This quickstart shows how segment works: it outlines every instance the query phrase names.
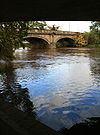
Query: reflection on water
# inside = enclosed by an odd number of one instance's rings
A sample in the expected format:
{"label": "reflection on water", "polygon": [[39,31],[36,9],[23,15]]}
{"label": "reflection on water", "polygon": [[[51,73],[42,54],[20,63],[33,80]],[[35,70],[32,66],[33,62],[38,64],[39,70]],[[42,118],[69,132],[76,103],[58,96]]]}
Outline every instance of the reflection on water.
{"label": "reflection on water", "polygon": [[35,109],[32,102],[30,100],[29,94],[29,90],[26,88],[22,88],[20,84],[16,81],[16,76],[14,72],[13,64],[11,63],[4,63],[6,64],[1,64],[0,73],[1,73],[0,80],[1,81],[0,84],[0,98],[4,99],[3,100],[8,102],[12,104],[19,109],[29,114],[30,115],[34,116],[33,117],[35,116],[34,109]]}
{"label": "reflection on water", "polygon": [[[3,94],[5,99],[10,101],[16,100],[15,103],[19,106],[24,108],[22,109],[31,110],[32,111],[34,103],[37,118],[42,122],[52,128],[56,130],[60,130],[60,129],[65,127],[69,128],[75,124],[85,120],[86,118],[91,117],[95,117],[100,116],[100,48],[75,48],[53,49],[41,49],[33,50],[26,47],[26,50],[20,49],[16,50],[15,53],[16,59],[9,63],[8,64],[2,61],[0,63],[0,85],[1,95]],[[26,105],[25,100],[27,103]],[[13,90],[13,95],[12,93]]]}

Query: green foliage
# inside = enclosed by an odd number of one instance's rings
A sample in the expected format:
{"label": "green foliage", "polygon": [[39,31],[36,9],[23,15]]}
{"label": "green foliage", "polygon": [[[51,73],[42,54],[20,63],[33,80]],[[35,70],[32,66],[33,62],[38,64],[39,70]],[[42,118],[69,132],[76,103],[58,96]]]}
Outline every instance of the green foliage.
{"label": "green foliage", "polygon": [[92,21],[91,23],[92,25],[90,27],[90,32],[85,32],[84,35],[85,39],[87,40],[88,44],[100,44],[100,21]]}
{"label": "green foliage", "polygon": [[45,21],[30,21],[29,24],[30,29],[34,29],[32,28],[40,30],[44,30],[47,25]]}
{"label": "green foliage", "polygon": [[94,43],[95,41],[95,37],[93,33],[91,32],[85,32],[84,35],[86,41],[87,39],[87,43],[90,44]]}
{"label": "green foliage", "polygon": [[92,26],[90,26],[91,33],[92,32],[93,32],[97,34],[98,32],[100,35],[100,21],[92,21],[91,24],[92,22]]}
{"label": "green foliage", "polygon": [[19,46],[23,46],[22,40],[23,42],[23,37],[27,35],[27,31],[29,27],[29,22],[19,21],[15,21],[13,22],[1,22],[0,25],[0,58],[7,59],[7,60],[13,58],[13,48],[15,48]]}
{"label": "green foliage", "polygon": [[92,26],[90,26],[90,36],[91,34],[93,38],[94,36],[94,43],[100,43],[100,21],[92,21]]}

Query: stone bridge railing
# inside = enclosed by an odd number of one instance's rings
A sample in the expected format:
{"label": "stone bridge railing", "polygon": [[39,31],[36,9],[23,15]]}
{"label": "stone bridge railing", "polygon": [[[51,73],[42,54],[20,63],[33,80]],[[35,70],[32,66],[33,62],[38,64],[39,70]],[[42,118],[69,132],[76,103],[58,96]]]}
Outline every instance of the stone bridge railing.
{"label": "stone bridge railing", "polygon": [[33,30],[28,30],[28,34],[29,33],[33,34],[32,33],[36,34],[40,33],[38,34],[50,34],[54,33],[58,35],[58,34],[62,35],[65,34],[63,35],[67,34],[71,34],[76,35],[76,32],[67,31],[63,31],[57,30],[58,31],[54,30],[44,30],[32,29]]}

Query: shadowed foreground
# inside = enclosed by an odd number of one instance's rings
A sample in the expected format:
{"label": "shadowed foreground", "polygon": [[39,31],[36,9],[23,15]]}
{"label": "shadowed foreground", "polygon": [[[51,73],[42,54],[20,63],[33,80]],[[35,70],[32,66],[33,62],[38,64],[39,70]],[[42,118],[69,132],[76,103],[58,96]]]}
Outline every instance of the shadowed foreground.
{"label": "shadowed foreground", "polygon": [[100,117],[94,117],[90,118],[87,118],[89,119],[85,121],[85,122],[77,124],[73,126],[68,130],[67,128],[61,130],[60,132],[64,135],[86,135],[84,134],[88,135],[87,134],[91,135],[89,134],[94,135],[99,135],[100,133]]}
{"label": "shadowed foreground", "polygon": [[23,112],[14,107],[10,104],[6,102],[1,99],[0,100],[0,135],[32,135],[35,133],[35,135],[61,135],[59,134],[68,135],[76,135],[74,134],[81,135],[89,134],[94,135],[99,135],[100,133],[100,117],[96,117],[90,118],[85,122],[77,124],[73,126],[69,129],[66,128],[61,130],[60,132],[57,132],[53,130],[45,125],[36,120],[32,116],[25,112]]}
{"label": "shadowed foreground", "polygon": [[0,135],[33,135],[35,132],[35,135],[60,135],[60,134],[46,126],[41,123],[33,118],[33,116],[32,118],[30,114],[30,116],[26,113],[21,111],[14,107],[10,104],[6,102],[1,99],[0,100]]}

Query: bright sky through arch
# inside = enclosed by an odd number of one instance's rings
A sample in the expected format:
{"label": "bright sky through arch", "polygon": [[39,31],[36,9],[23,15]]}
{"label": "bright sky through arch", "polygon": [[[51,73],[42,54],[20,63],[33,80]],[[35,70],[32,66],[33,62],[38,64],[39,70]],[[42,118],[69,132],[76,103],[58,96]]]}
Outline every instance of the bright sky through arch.
{"label": "bright sky through arch", "polygon": [[64,31],[68,31],[79,32],[89,32],[90,31],[89,26],[91,26],[91,21],[46,21],[47,24],[51,26],[55,24],[56,26],[60,26],[60,30]]}

